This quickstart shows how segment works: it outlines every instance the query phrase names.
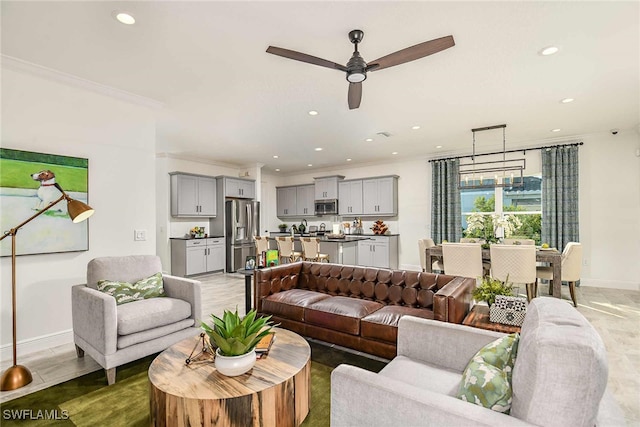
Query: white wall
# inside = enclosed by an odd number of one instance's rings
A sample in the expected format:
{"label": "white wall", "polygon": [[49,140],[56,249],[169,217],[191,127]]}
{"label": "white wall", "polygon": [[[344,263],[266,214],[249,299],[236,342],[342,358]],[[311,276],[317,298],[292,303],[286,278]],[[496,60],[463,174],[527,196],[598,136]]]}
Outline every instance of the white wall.
{"label": "white wall", "polygon": [[[17,258],[17,334],[19,354],[34,351],[71,341],[71,286],[85,282],[87,262],[95,257],[131,254],[155,254],[155,123],[151,109],[89,90],[44,77],[3,67],[2,82],[2,147],[7,148],[89,158],[89,204],[97,211],[89,220],[89,250],[83,252],[21,256]],[[0,313],[1,322],[0,339],[2,360],[11,358],[11,269],[9,256],[1,260]],[[133,242],[134,229],[147,229],[147,241]],[[10,244],[10,239],[5,239],[2,244]]]}
{"label": "white wall", "polygon": [[[585,142],[580,148],[580,240],[583,244],[584,260],[582,285],[634,289],[640,290],[640,215],[640,157],[636,157],[636,150],[640,148],[640,136],[637,130],[626,130],[614,136],[609,133],[594,134],[572,139]],[[392,233],[399,233],[399,264],[402,269],[419,269],[419,257],[416,239],[431,236],[431,167],[426,158],[375,165],[344,167],[317,172],[270,178],[277,186],[312,183],[314,176],[342,175],[349,179],[396,174],[400,176],[398,192],[399,212],[397,218],[383,218]],[[530,174],[542,172],[539,151],[529,151],[526,155],[527,164],[526,173]],[[275,231],[280,221],[276,216],[275,202],[269,211],[263,211],[270,230]],[[338,216],[307,221],[311,225],[326,223],[339,221]],[[275,186],[266,190],[275,201]],[[373,221],[364,221],[365,233]],[[551,145],[542,141],[539,145]]]}

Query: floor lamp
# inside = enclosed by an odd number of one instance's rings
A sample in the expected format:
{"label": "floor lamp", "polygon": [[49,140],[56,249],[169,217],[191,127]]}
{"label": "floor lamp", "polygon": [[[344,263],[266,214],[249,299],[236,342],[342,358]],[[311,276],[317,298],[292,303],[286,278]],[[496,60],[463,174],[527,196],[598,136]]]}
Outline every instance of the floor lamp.
{"label": "floor lamp", "polygon": [[62,196],[15,227],[5,232],[0,241],[7,237],[11,236],[12,246],[11,258],[12,276],[12,335],[13,365],[2,374],[0,391],[5,391],[14,390],[22,387],[28,384],[32,381],[32,373],[24,366],[17,364],[16,335],[16,236],[19,229],[51,208],[62,200],[66,200],[69,216],[75,224],[83,221],[90,217],[94,212],[92,208],[86,204],[77,200],[71,199],[56,182],[55,186],[61,193]]}

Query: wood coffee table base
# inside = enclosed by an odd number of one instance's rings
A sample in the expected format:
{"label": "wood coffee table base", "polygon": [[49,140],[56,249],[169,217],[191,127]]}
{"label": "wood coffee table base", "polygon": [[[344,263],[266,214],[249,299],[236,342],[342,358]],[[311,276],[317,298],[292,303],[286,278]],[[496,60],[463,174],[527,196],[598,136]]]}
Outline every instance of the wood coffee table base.
{"label": "wood coffee table base", "polygon": [[308,414],[310,398],[310,347],[303,338],[287,330],[277,329],[275,341],[267,357],[258,360],[252,370],[240,376],[228,377],[218,373],[211,361],[193,362],[188,366],[183,363],[199,339],[195,337],[179,342],[162,353],[154,361],[149,369],[151,424],[155,426],[179,427],[184,426],[279,426],[287,427],[299,426]]}

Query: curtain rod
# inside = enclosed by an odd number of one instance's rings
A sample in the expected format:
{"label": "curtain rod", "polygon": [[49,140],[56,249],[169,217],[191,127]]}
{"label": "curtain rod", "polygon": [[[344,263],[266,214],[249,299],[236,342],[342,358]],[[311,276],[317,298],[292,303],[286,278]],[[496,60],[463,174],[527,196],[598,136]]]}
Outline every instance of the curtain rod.
{"label": "curtain rod", "polygon": [[[500,151],[487,153],[475,154],[475,157],[494,155],[498,154],[507,153],[522,152],[523,154],[527,151],[542,150],[550,148],[554,148],[570,146],[579,146],[585,144],[582,142],[573,143],[561,144],[555,145],[543,146],[532,148],[516,149],[505,151]],[[465,155],[461,156],[457,156],[441,158],[433,159],[429,160],[429,162],[458,159],[467,158],[473,158],[473,155]]]}

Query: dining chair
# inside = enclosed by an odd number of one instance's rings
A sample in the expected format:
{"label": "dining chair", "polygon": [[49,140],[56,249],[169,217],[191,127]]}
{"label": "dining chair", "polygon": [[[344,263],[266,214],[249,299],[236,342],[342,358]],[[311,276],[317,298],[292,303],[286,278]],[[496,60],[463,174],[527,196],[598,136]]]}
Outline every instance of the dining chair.
{"label": "dining chair", "polygon": [[[575,293],[575,286],[577,281],[580,280],[582,261],[582,244],[575,242],[568,242],[563,251],[561,265],[561,280],[568,282],[570,293],[574,306],[577,307],[577,301]],[[536,270],[537,278],[544,280],[551,281],[553,278],[553,268],[548,266],[539,266]]]}
{"label": "dining chair", "polygon": [[329,255],[327,254],[320,253],[320,239],[316,237],[317,238],[301,238],[300,242],[301,241],[303,253],[302,258],[305,260],[323,262],[329,262]]}
{"label": "dining chair", "polygon": [[449,275],[467,277],[477,279],[482,277],[483,273],[482,252],[482,248],[480,243],[442,243],[444,270],[445,274]]}
{"label": "dining chair", "polygon": [[535,245],[535,240],[531,239],[503,239],[503,244],[508,245]]}
{"label": "dining chair", "polygon": [[[433,240],[429,238],[424,238],[422,239],[418,239],[418,243],[420,259],[420,263],[422,271],[426,271],[427,259],[427,249],[436,245]],[[444,271],[444,265],[441,260],[437,260],[432,263],[432,271]]]}
{"label": "dining chair", "polygon": [[256,246],[256,255],[258,255],[269,250],[269,237],[265,236],[255,236],[254,239]]}
{"label": "dining chair", "polygon": [[476,238],[460,238],[459,242],[462,243],[475,243],[484,244],[485,242],[485,240],[484,239]]}
{"label": "dining chair", "polygon": [[491,266],[491,277],[505,282],[508,277],[509,282],[526,285],[528,302],[536,296],[536,249],[535,245],[515,245],[493,244],[490,246]]}
{"label": "dining chair", "polygon": [[289,236],[276,236],[276,241],[278,248],[280,260],[284,259],[289,262],[293,262],[298,259],[301,258],[302,254],[301,252],[296,252],[294,249],[294,241],[293,237]]}
{"label": "dining chair", "polygon": [[[486,243],[486,239],[476,238],[460,238],[460,243],[478,243],[482,245]],[[491,264],[490,261],[483,260],[482,264],[483,268],[483,275],[488,276],[486,275],[490,275]]]}

